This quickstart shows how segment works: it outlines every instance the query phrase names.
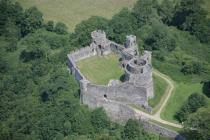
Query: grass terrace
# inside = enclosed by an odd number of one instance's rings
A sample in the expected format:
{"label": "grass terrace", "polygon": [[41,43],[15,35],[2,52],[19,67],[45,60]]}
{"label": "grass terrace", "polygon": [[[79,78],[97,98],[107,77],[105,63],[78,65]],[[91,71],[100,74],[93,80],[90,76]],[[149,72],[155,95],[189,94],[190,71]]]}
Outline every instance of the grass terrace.
{"label": "grass terrace", "polygon": [[82,74],[89,80],[93,83],[95,84],[99,84],[104,85],[108,84],[111,79],[121,80],[120,79],[124,73],[123,69],[120,68],[119,63],[119,59],[117,55],[113,54],[109,54],[109,55],[103,57],[99,56],[95,56],[79,61],[76,63]]}

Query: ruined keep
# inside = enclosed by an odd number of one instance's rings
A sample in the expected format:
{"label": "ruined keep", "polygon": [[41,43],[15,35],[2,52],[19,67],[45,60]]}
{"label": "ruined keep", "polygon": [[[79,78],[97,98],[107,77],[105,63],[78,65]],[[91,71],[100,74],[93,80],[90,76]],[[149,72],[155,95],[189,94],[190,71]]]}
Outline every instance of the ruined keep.
{"label": "ruined keep", "polygon": [[[138,46],[136,41],[136,37],[132,35],[126,36],[126,40],[123,46],[107,39],[104,31],[99,30],[91,32],[92,43],[88,46],[72,52],[68,55],[68,66],[71,73],[80,84],[80,95],[81,103],[85,104],[92,108],[103,107],[112,120],[118,120],[122,121],[135,116],[127,109],[124,109],[130,105],[136,105],[142,107],[151,112],[152,108],[148,104],[148,99],[154,97],[153,88],[152,70],[151,59],[151,52],[147,51],[140,55],[138,50]],[[100,85],[92,84],[80,71],[76,65],[77,61],[93,56],[97,55],[102,57],[111,53],[114,53],[118,55],[120,59],[119,63],[122,68],[125,72],[124,81],[114,80],[110,79],[109,85]]]}

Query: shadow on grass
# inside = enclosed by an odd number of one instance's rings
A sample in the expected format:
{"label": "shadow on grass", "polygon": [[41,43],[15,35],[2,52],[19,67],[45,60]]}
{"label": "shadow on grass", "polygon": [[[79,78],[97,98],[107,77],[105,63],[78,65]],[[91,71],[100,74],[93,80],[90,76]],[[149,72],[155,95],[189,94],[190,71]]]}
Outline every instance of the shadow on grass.
{"label": "shadow on grass", "polygon": [[203,88],[202,89],[204,94],[209,98],[210,98],[210,81],[206,82],[203,83]]}

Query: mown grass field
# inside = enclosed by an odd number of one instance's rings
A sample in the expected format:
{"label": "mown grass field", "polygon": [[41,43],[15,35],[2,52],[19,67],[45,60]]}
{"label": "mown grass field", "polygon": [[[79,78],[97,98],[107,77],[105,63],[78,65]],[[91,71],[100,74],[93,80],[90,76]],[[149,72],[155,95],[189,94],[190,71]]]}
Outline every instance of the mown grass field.
{"label": "mown grass field", "polygon": [[97,84],[101,84],[103,85],[108,84],[108,82],[112,79],[114,79],[119,80],[120,78],[124,73],[124,71],[120,68],[119,63],[119,58],[116,56],[118,55],[110,54],[109,55],[102,57],[98,56],[94,56],[77,62],[77,65],[82,73],[83,73],[85,77],[93,83]]}
{"label": "mown grass field", "polygon": [[135,3],[138,0],[15,0],[17,1],[21,3],[21,4],[24,8],[28,8],[32,6],[36,6],[44,15],[44,19],[46,20],[50,20],[59,21],[63,22],[69,27],[70,31],[73,31],[74,27],[83,20],[85,20],[92,16],[101,16],[110,19],[113,15],[117,13],[124,7],[132,8]]}

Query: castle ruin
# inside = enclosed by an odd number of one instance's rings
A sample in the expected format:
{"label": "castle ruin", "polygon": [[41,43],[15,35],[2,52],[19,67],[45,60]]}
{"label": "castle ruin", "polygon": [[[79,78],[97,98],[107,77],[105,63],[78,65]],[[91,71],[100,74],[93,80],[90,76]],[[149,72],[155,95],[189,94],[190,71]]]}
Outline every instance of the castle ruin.
{"label": "castle ruin", "polygon": [[[140,55],[138,50],[138,46],[136,41],[136,37],[132,35],[126,37],[126,41],[124,45],[118,44],[107,39],[105,32],[100,30],[91,32],[92,42],[90,45],[79,50],[74,51],[68,54],[68,63],[69,69],[71,73],[80,84],[80,95],[81,103],[87,105],[92,108],[103,107],[112,120],[117,120],[122,121],[130,117],[134,114],[125,109],[125,106],[134,105],[142,107],[151,113],[152,108],[148,104],[148,99],[154,97],[153,86],[152,72],[151,57],[151,52],[147,51]],[[99,85],[91,83],[80,71],[76,65],[77,61],[93,56],[97,55],[102,57],[111,53],[115,53],[119,56],[119,60],[120,65],[125,72],[124,81],[114,80],[110,79],[109,85]]]}

